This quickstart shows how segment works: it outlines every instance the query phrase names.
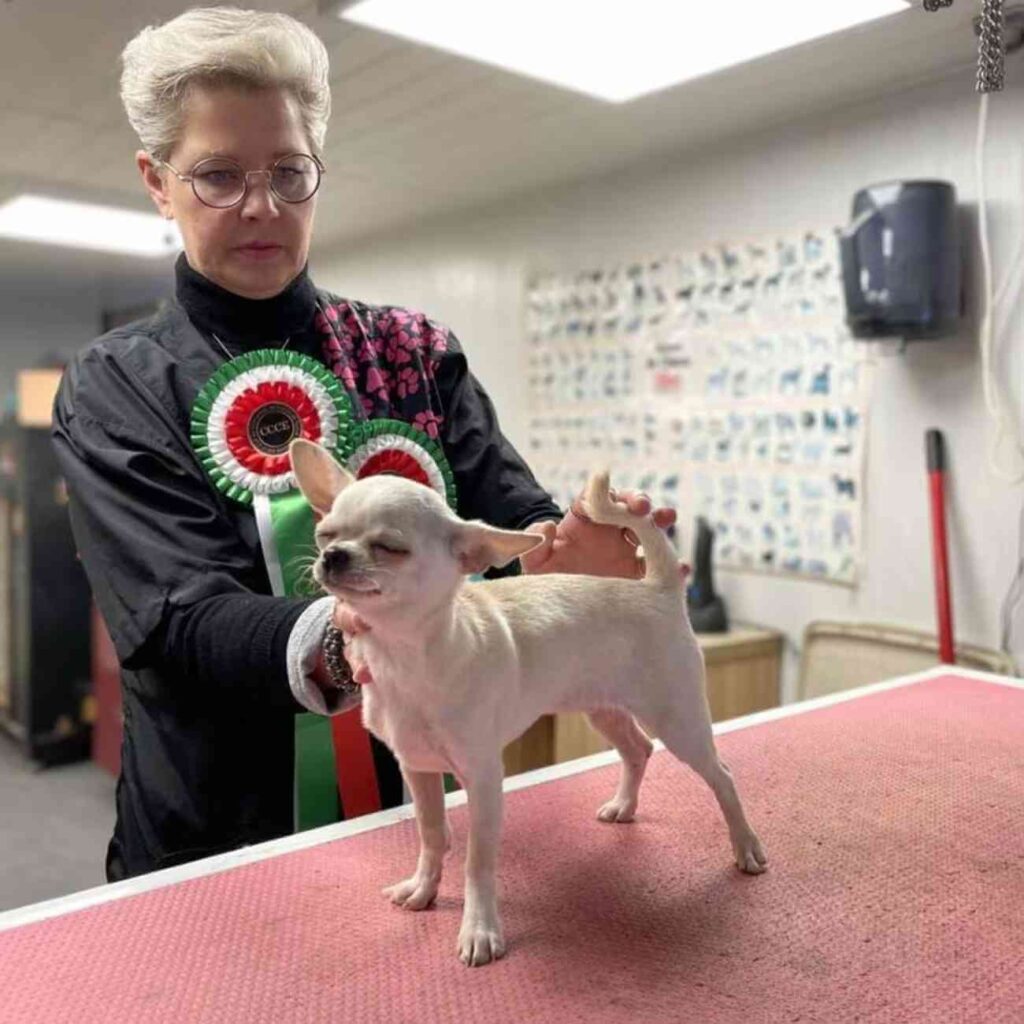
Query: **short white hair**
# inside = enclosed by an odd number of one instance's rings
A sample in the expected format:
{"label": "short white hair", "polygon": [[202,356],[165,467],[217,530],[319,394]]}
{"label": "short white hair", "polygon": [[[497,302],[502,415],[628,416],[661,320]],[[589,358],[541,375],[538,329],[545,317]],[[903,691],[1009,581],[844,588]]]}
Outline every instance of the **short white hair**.
{"label": "short white hair", "polygon": [[121,98],[129,120],[144,149],[157,160],[167,160],[180,137],[190,91],[194,86],[232,84],[244,88],[275,88],[289,91],[298,103],[302,123],[315,155],[322,156],[330,109],[329,58],[323,42],[304,24],[285,14],[260,12],[228,7],[193,8],[162,25],[146,27],[127,44],[122,53]]}

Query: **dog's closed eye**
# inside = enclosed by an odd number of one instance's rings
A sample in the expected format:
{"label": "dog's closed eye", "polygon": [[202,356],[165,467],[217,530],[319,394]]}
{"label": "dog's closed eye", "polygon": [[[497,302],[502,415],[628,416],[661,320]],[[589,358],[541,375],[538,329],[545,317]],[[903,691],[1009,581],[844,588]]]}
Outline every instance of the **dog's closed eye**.
{"label": "dog's closed eye", "polygon": [[410,550],[399,543],[391,539],[376,539],[370,542],[370,548],[374,553],[395,556],[404,556],[410,554]]}
{"label": "dog's closed eye", "polygon": [[315,540],[320,548],[324,548],[337,538],[337,533],[329,529],[317,528],[315,531]]}

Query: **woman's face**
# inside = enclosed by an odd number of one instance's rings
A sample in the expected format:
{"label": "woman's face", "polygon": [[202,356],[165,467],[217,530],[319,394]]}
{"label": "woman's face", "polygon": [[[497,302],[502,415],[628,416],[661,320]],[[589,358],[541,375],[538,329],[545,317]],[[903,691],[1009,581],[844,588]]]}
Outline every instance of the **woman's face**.
{"label": "woman's face", "polygon": [[[282,291],[306,265],[317,196],[298,204],[283,202],[270,191],[267,176],[251,176],[246,196],[235,206],[223,209],[212,208],[199,201],[188,182],[181,182],[167,169],[159,166],[143,151],[136,158],[147,187],[162,215],[178,222],[190,266],[225,289],[242,296],[257,299],[272,297]],[[312,152],[302,127],[297,103],[290,94],[277,90],[250,90],[224,86],[194,89],[189,96],[182,135],[167,161],[180,173],[187,176],[199,161],[214,155],[233,159],[245,170],[269,170],[280,156]]]}

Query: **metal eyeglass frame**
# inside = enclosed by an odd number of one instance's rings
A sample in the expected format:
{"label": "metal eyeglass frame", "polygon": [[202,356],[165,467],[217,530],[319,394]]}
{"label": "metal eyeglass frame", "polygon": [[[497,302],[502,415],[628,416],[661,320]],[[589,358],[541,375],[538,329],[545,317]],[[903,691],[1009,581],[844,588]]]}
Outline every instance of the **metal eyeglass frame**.
{"label": "metal eyeglass frame", "polygon": [[[281,157],[269,169],[245,170],[237,161],[222,157],[208,157],[197,162],[187,175],[180,173],[167,161],[154,158],[156,164],[166,167],[183,183],[189,183],[197,200],[210,208],[217,209],[229,209],[244,201],[249,191],[249,179],[251,175],[262,175],[266,177],[268,189],[280,201],[293,205],[297,205],[309,201],[318,191],[326,170],[321,160],[312,154],[295,152]],[[244,177],[243,191],[237,199],[223,206],[217,206],[206,201],[197,192],[195,182],[195,171],[204,164],[213,161],[234,164],[242,173]],[[300,200],[285,199],[273,186],[273,174],[281,163],[296,156],[300,156],[311,159],[318,169],[319,175],[316,186],[308,196]]]}

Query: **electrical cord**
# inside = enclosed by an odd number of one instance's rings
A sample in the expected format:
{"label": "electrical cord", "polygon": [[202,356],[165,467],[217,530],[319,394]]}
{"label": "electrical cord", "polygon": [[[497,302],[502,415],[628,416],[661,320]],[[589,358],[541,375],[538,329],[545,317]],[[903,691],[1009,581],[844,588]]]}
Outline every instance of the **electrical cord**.
{"label": "electrical cord", "polygon": [[[993,294],[991,249],[989,244],[984,159],[989,93],[1004,89],[1004,53],[1020,48],[1020,39],[1007,48],[1005,36],[1007,17],[1002,0],[982,0],[982,13],[975,23],[980,37],[976,89],[981,94],[975,154],[979,229],[982,266],[982,313],[979,329],[979,342],[982,364],[983,392],[986,408],[995,423],[995,432],[986,454],[989,466],[998,479],[1014,484],[1024,481],[1024,469],[1005,472],[998,462],[1001,445],[1009,437],[1018,467],[1024,462],[1024,438],[1021,434],[1021,424],[1024,420],[1024,360],[1022,356],[1019,389],[1022,416],[1018,419],[1004,401],[993,373],[993,355],[1008,326],[1011,312],[1015,308],[1024,274],[1024,226],[1019,233],[1015,251],[997,291]],[[1019,526],[1016,569],[1001,609],[1001,648],[1012,657],[1014,611],[1024,595],[1024,506],[1022,502]],[[922,0],[925,10],[932,11],[951,6],[953,0]],[[1018,147],[1016,180],[1020,183],[1020,151]]]}
{"label": "electrical cord", "polygon": [[1012,655],[1011,647],[1013,642],[1014,624],[1013,616],[1014,610],[1019,603],[1024,592],[1024,502],[1022,502],[1021,512],[1019,521],[1017,563],[1015,574],[1003,603],[1001,614],[1001,649],[1006,653]]}
{"label": "electrical cord", "polygon": [[[988,119],[989,93],[983,93],[980,99],[975,158],[975,168],[977,183],[979,235],[982,271],[982,312],[979,331],[983,393],[986,408],[995,425],[995,435],[990,443],[987,455],[990,469],[1002,481],[1014,484],[1024,481],[1024,449],[1013,413],[1006,406],[993,372],[993,357],[997,336],[993,326],[998,300],[1004,300],[1011,282],[1009,276],[1002,282],[998,297],[993,295],[991,248],[989,237],[984,155]],[[1000,450],[1008,438],[1011,442],[1016,467],[1008,470],[999,463]],[[1013,273],[1016,268],[1012,264],[1009,273]]]}
{"label": "electrical cord", "polygon": [[[1005,404],[993,374],[992,363],[997,341],[1003,336],[1008,325],[1010,313],[1019,294],[1021,277],[1024,272],[1024,229],[1019,233],[1017,247],[996,293],[992,295],[992,267],[984,173],[984,152],[988,114],[988,93],[983,93],[980,101],[976,155],[976,171],[978,192],[979,234],[982,262],[982,291],[983,311],[979,335],[982,361],[983,391],[987,410],[995,421],[996,431],[987,454],[990,467],[997,477],[1014,485],[1024,480],[1024,472],[1006,473],[998,463],[999,448],[1008,436],[1014,441],[1014,453],[1019,465],[1024,455],[1024,448],[1012,413]],[[1015,571],[1001,608],[1000,646],[1004,652],[1011,655],[1014,636],[1014,613],[1024,594],[1024,503],[1022,503],[1018,532],[1018,545]],[[1024,359],[1021,359],[1020,399],[1024,402]]]}

